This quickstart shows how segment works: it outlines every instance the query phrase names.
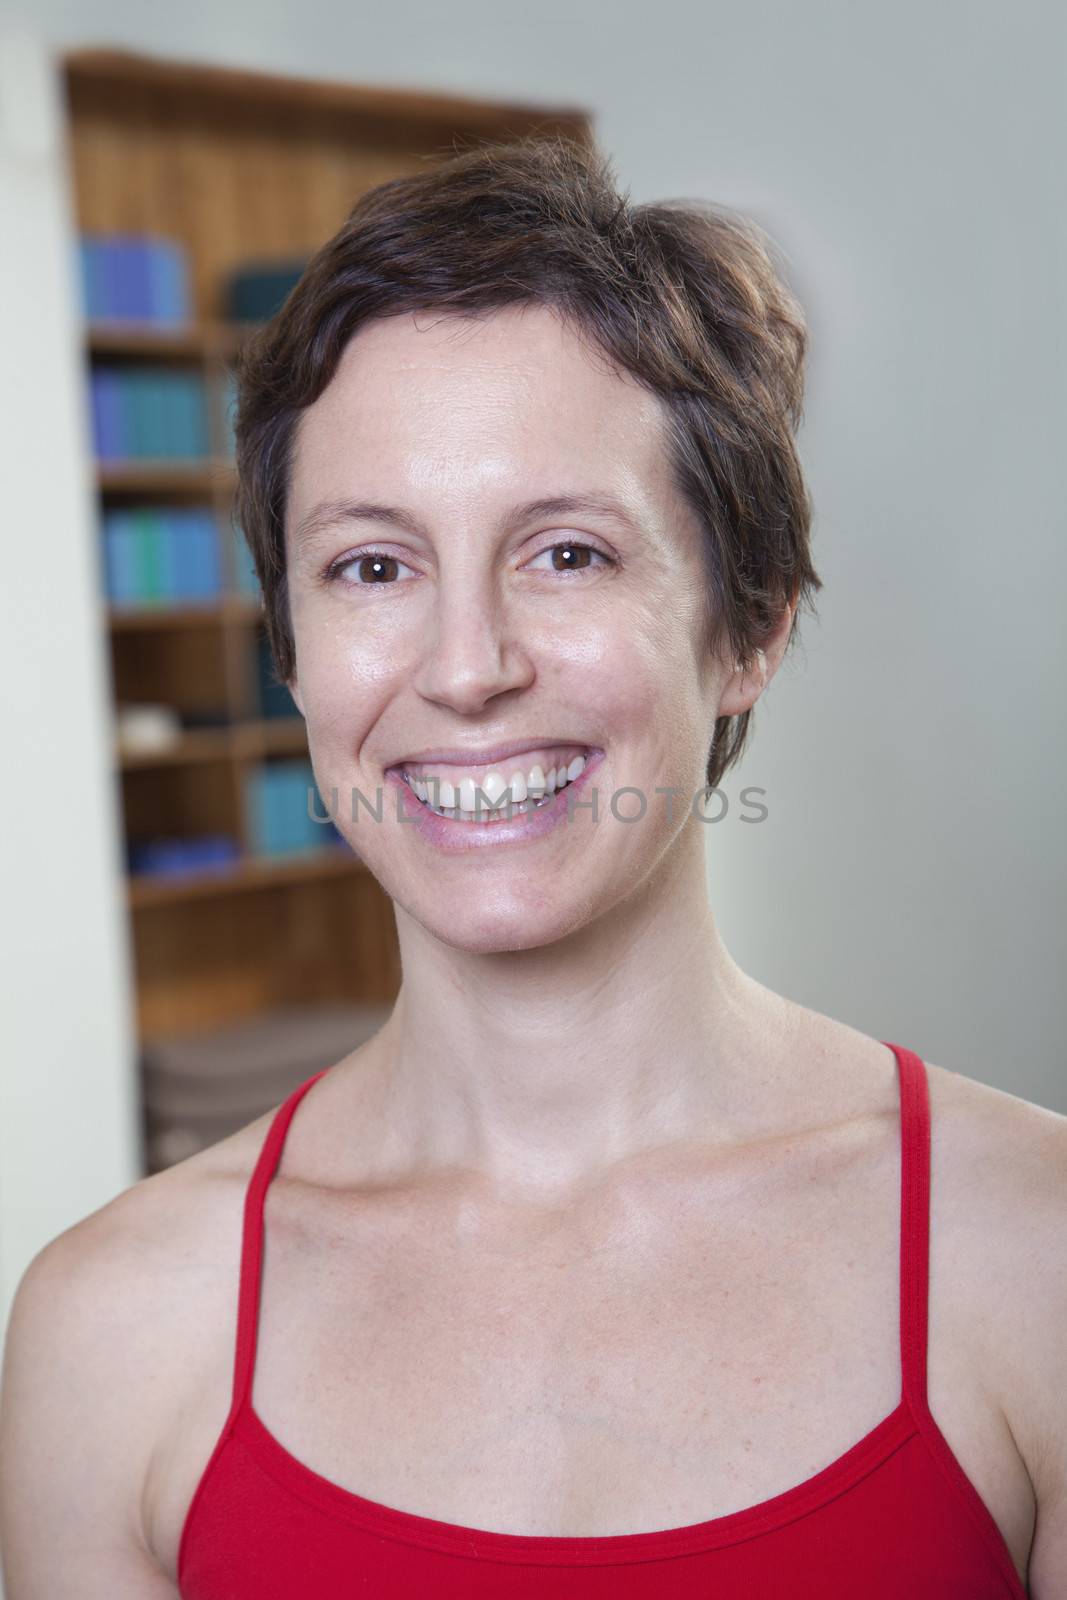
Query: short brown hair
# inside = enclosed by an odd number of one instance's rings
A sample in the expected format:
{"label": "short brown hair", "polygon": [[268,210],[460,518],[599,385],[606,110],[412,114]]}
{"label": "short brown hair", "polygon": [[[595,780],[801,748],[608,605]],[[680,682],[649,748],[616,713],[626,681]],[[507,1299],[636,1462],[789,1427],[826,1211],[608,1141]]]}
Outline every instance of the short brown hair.
{"label": "short brown hair", "polygon": [[[789,604],[797,605],[788,642],[792,645],[800,609],[822,585],[809,555],[811,505],[793,440],[801,418],[806,327],[802,311],[775,268],[767,235],[752,222],[704,201],[633,204],[618,191],[607,156],[559,134],[461,148],[422,172],[384,182],[359,197],[339,231],[317,251],[279,312],[248,339],[236,363],[236,518],[250,546],[263,594],[266,627],[278,678],[288,683],[296,668],[286,572],[285,521],[297,420],[326,388],[352,335],[371,319],[435,308],[471,318],[517,303],[551,305],[615,363],[663,399],[674,480],[706,532],[708,644],[747,668]],[[717,718],[706,780],[713,787],[743,753],[752,712]]]}

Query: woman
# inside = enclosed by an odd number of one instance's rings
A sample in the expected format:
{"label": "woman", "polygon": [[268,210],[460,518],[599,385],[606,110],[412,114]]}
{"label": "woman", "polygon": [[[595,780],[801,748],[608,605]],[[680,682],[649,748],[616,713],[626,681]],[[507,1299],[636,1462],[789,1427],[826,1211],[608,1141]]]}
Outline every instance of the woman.
{"label": "woman", "polygon": [[776,995],[738,968],[718,934],[705,883],[708,798],[742,753],[754,705],[782,663],[801,607],[820,585],[809,554],[809,504],[793,442],[801,405],[805,326],[758,230],[713,208],[627,204],[602,157],[549,141],[477,149],[366,194],[241,362],[238,513],[256,558],[277,667],[305,718],[318,786],[339,826],[395,902],[404,982],[381,1033],[238,1135],[134,1188],[48,1246],[24,1278],[11,1328],[4,1450],[9,1600],[54,1596],[239,1597],[467,1595],[1023,1596],[1061,1593],[1067,1557],[1064,1402],[1056,1385],[1062,1280],[1021,1329],[1014,1312],[1036,1276],[1061,1264],[1067,1121]]}

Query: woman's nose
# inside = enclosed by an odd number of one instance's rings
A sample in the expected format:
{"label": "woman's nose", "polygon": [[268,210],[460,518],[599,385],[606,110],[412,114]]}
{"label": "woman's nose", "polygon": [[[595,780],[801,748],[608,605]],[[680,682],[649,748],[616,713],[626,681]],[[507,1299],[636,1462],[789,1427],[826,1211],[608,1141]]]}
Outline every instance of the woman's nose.
{"label": "woman's nose", "polygon": [[531,656],[523,642],[517,620],[498,594],[486,591],[473,594],[468,590],[464,595],[440,593],[420,653],[414,681],[418,693],[461,714],[477,713],[491,697],[530,685],[534,676]]}

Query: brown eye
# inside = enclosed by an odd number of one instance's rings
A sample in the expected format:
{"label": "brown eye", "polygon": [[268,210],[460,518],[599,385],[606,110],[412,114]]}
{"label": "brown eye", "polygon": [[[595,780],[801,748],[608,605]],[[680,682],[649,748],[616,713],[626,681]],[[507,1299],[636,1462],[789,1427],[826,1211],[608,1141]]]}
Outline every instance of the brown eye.
{"label": "brown eye", "polygon": [[613,565],[612,559],[594,547],[578,541],[567,541],[546,548],[533,560],[536,562],[547,556],[551,558],[551,571],[563,573],[588,571],[594,566],[593,557],[606,566]]}
{"label": "brown eye", "polygon": [[359,575],[358,581],[368,583],[388,582],[392,579],[400,564],[396,559],[387,555],[369,555],[359,558],[353,563]]}
{"label": "brown eye", "polygon": [[369,551],[346,557],[335,562],[327,572],[327,582],[338,582],[353,587],[394,586],[400,570],[413,571],[405,562],[382,551]]}

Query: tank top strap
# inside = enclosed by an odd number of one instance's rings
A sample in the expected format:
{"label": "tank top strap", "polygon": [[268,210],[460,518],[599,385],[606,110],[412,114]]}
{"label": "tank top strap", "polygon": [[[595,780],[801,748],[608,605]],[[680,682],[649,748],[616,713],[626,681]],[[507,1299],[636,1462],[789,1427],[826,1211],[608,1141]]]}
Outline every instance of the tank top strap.
{"label": "tank top strap", "polygon": [[246,1402],[250,1394],[257,1340],[264,1231],[263,1220],[266,1191],[277,1169],[290,1123],[298,1104],[310,1088],[328,1071],[328,1067],[317,1072],[298,1086],[278,1108],[270,1124],[246,1190],[244,1205],[231,1414],[231,1420]]}
{"label": "tank top strap", "polygon": [[923,1409],[926,1403],[931,1131],[928,1081],[925,1063],[916,1052],[885,1040],[897,1058],[900,1102],[900,1350],[903,1399]]}

